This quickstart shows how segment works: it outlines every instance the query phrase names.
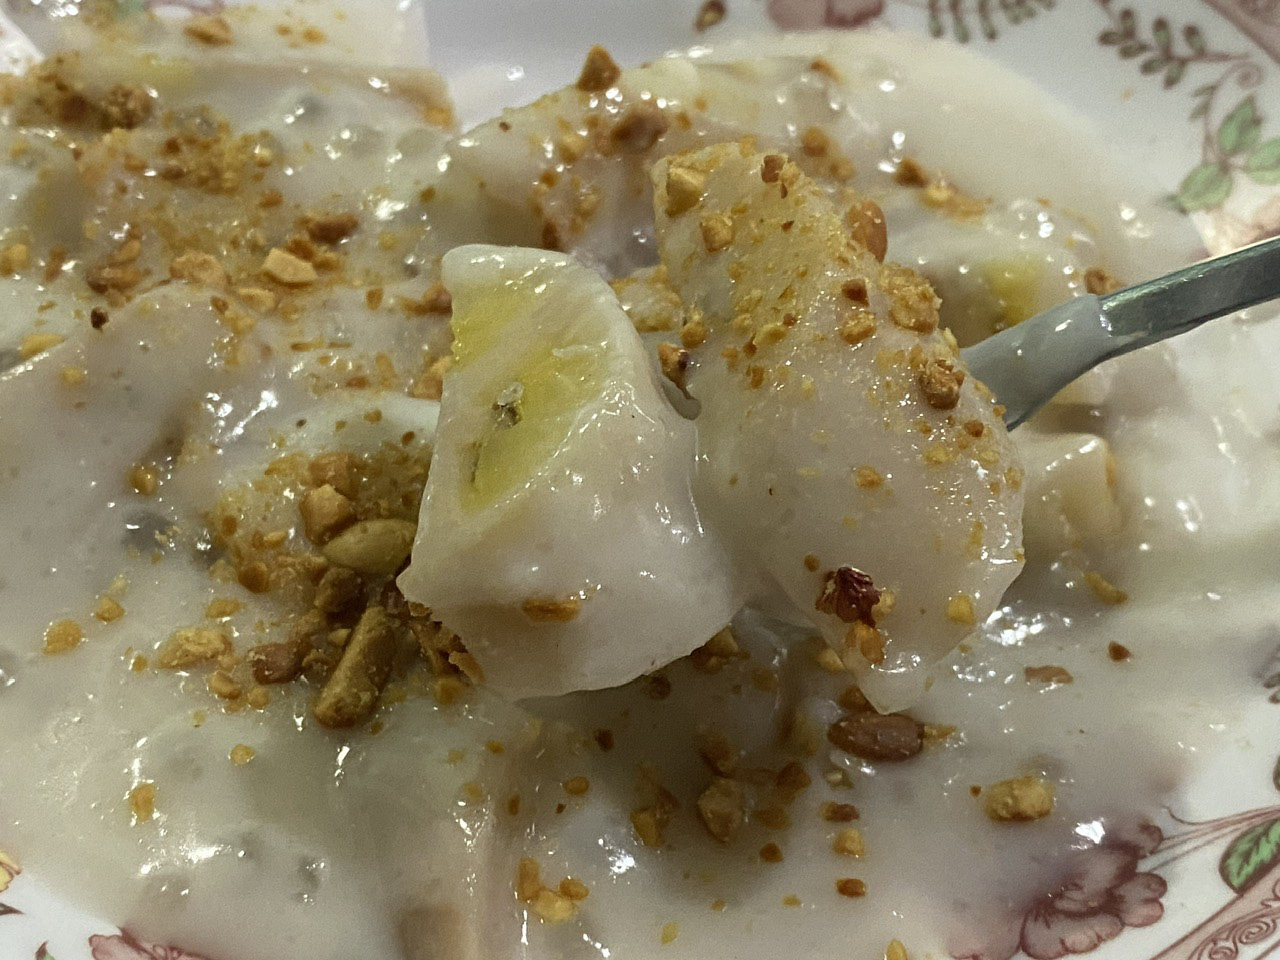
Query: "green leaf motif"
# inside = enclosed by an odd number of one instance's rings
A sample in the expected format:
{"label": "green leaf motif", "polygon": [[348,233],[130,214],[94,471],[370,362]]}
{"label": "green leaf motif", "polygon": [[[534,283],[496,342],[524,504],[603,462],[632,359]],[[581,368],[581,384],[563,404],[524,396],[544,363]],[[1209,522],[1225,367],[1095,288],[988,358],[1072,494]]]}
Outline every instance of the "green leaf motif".
{"label": "green leaf motif", "polygon": [[1193,109],[1188,118],[1193,121],[1202,118],[1207,114],[1209,107],[1208,101],[1200,101]]}
{"label": "green leaf motif", "polygon": [[1173,88],[1182,78],[1185,72],[1186,65],[1185,61],[1174,61],[1169,67],[1165,75],[1163,85],[1165,89]]}
{"label": "green leaf motif", "polygon": [[1112,46],[1120,44],[1124,38],[1118,31],[1112,30],[1105,30],[1099,36],[1098,40],[1101,45]]}
{"label": "green leaf motif", "polygon": [[1268,185],[1280,183],[1280,138],[1274,138],[1261,143],[1252,150],[1245,162],[1245,173],[1257,183]]}
{"label": "green leaf motif", "polygon": [[1177,202],[1186,213],[1219,207],[1231,193],[1232,185],[1230,174],[1219,165],[1214,163],[1206,163],[1196,167],[1184,178],[1177,191]]}
{"label": "green leaf motif", "polygon": [[1272,780],[1273,786],[1280,792],[1280,758],[1278,758],[1276,764],[1273,769]]}
{"label": "green leaf motif", "polygon": [[1248,151],[1257,143],[1261,132],[1261,120],[1258,114],[1255,99],[1252,95],[1242,101],[1224,118],[1219,127],[1217,135],[1219,147],[1225,155],[1232,156]]}
{"label": "green leaf motif", "polygon": [[1158,18],[1153,22],[1152,31],[1152,35],[1158,49],[1167,56],[1171,53],[1172,41],[1172,34],[1168,22],[1163,18]]}
{"label": "green leaf motif", "polygon": [[1219,873],[1230,888],[1237,893],[1242,893],[1263,876],[1269,867],[1280,861],[1280,819],[1273,819],[1254,826],[1238,836],[1230,843],[1219,864]]}
{"label": "green leaf motif", "polygon": [[47,940],[38,947],[34,956],[34,960],[56,960],[53,954],[48,950]]}
{"label": "green leaf motif", "polygon": [[1183,33],[1184,39],[1190,49],[1197,55],[1204,55],[1207,51],[1207,45],[1199,28],[1194,25],[1187,25],[1184,29]]}
{"label": "green leaf motif", "polygon": [[1163,71],[1168,64],[1168,60],[1160,56],[1146,59],[1140,66],[1140,72],[1144,75],[1151,75]]}
{"label": "green leaf motif", "polygon": [[22,911],[14,907],[4,903],[0,903],[0,916],[16,915],[20,915]]}

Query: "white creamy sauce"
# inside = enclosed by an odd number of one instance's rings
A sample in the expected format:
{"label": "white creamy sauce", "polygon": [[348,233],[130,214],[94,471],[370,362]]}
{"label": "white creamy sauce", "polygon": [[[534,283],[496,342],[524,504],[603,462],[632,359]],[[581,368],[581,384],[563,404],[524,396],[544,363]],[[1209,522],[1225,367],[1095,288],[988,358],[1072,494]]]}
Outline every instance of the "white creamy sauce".
{"label": "white creamy sauce", "polygon": [[[358,209],[362,227],[342,248],[357,279],[298,294],[299,319],[264,315],[234,346],[206,288],[177,281],[140,294],[95,331],[86,319],[93,304],[74,267],[45,283],[37,266],[4,283],[0,355],[13,357],[38,316],[67,342],[0,372],[0,495],[9,528],[0,576],[0,844],[43,884],[147,938],[217,957],[555,958],[655,956],[665,924],[679,924],[672,957],[869,956],[897,937],[918,956],[961,954],[998,921],[1059,882],[1066,856],[1153,814],[1196,768],[1198,756],[1239,735],[1240,696],[1272,651],[1265,629],[1280,613],[1273,580],[1280,521],[1280,390],[1267,362],[1280,348],[1275,324],[1221,321],[1169,349],[1142,351],[1090,376],[1015,436],[1027,473],[1027,566],[994,616],[940,668],[911,715],[957,731],[904,763],[864,763],[825,739],[849,678],[820,670],[814,638],[745,613],[736,626],[748,659],[732,659],[713,674],[686,660],[620,688],[511,705],[480,686],[447,707],[413,691],[352,731],[324,730],[311,716],[314,685],[275,686],[266,709],[226,712],[206,688],[206,673],[130,669],[219,596],[246,604],[228,620],[240,648],[277,635],[284,601],[212,579],[204,515],[283,453],[378,449],[385,440],[418,451],[434,430],[435,404],[394,385],[344,390],[348,369],[291,345],[318,338],[354,360],[385,352],[400,371],[415,370],[423,343],[445,341],[444,320],[393,306],[430,288],[440,255],[461,241],[538,242],[526,196],[544,167],[559,105],[547,101],[506,118],[526,135],[512,148],[494,125],[452,141],[422,122],[422,85],[356,66],[299,69],[245,29],[230,72],[203,49],[180,48],[198,66],[144,81],[189,105],[210,102],[240,131],[266,130],[275,157],[253,190],[280,189],[291,208]],[[806,66],[828,41],[768,42],[777,59],[729,69],[668,60],[622,77],[624,91],[709,103],[677,144],[759,134],[764,145],[791,148],[808,125],[823,125],[858,169],[851,186],[880,201],[889,219],[890,256],[919,266],[949,292],[987,261],[1042,264],[1033,310],[1071,293],[1092,265],[1137,280],[1186,260],[1196,239],[1086,126],[1020,80],[964,51],[901,36],[843,36],[822,53],[846,78],[834,94]],[[710,777],[695,744],[710,729],[732,739],[755,808],[774,806],[772,775],[798,761],[812,780],[771,829],[754,816],[728,846],[708,837],[694,806]],[[620,273],[651,261],[651,199],[622,166],[602,164],[603,211],[564,243]],[[80,181],[70,160],[57,160],[85,205],[29,240],[34,256],[61,242],[73,261],[96,262],[121,241],[128,204],[110,198],[121,160]],[[964,223],[934,216],[887,172],[905,154],[991,204],[985,217]],[[1056,786],[1054,813],[1034,823],[991,823],[969,789],[1025,774]],[[547,885],[572,876],[591,889],[570,921],[545,924],[513,893],[519,860],[537,858]],[[7,165],[5,228],[42,223],[29,213],[71,202]],[[818,816],[823,801],[856,804],[867,853],[857,860],[832,853],[833,825]],[[678,800],[659,850],[640,842],[629,816],[652,803],[658,782]],[[64,617],[84,626],[85,642],[61,655],[40,652],[47,625]],[[265,498],[261,511],[300,544],[296,503]],[[154,818],[134,824],[128,793],[140,782],[156,784]],[[97,623],[93,603],[123,575],[121,620]],[[127,475],[140,460],[160,465],[157,496],[136,495]],[[1129,593],[1127,603],[1106,606],[1085,581],[1094,572]],[[1027,683],[1024,667],[1065,667],[1073,684]],[[144,227],[144,258],[161,278],[180,247],[155,252]],[[843,876],[865,880],[866,897],[839,897],[832,884]],[[266,248],[216,250],[225,262],[260,262]],[[265,224],[266,246],[282,245],[292,222]],[[228,222],[229,213],[196,204],[190,216]],[[385,286],[385,306],[371,311],[364,289]],[[244,766],[227,759],[238,743],[257,752]],[[570,796],[561,783],[587,777],[586,795]],[[1108,642],[1129,647],[1131,660],[1111,662]],[[772,841],[784,859],[766,864],[758,851]],[[438,212],[418,194],[435,183]]]}

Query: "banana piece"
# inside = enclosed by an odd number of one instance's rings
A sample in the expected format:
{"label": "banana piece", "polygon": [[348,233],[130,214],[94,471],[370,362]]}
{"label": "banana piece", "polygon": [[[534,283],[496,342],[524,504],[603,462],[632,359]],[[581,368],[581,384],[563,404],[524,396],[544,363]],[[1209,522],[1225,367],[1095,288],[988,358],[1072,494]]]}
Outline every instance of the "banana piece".
{"label": "banana piece", "polygon": [[619,685],[693,650],[727,623],[743,602],[725,551],[705,529],[692,495],[696,442],[695,427],[672,410],[634,329],[605,281],[567,256],[535,250],[476,245],[453,249],[443,260],[443,280],[453,296],[454,364],[445,378],[433,459],[410,565],[398,581],[406,597],[431,607],[432,614],[461,636],[493,688],[512,699]]}
{"label": "banana piece", "polygon": [[[918,694],[926,666],[942,657],[990,615],[1021,566],[1021,469],[990,393],[966,373],[950,336],[938,328],[938,301],[927,284],[906,268],[881,263],[857,240],[824,192],[783,155],[757,153],[745,140],[681,154],[655,164],[652,171],[661,260],[690,317],[679,334],[695,358],[685,383],[700,404],[698,502],[712,525],[734,543],[739,567],[758,571],[754,603],[813,623],[855,674],[868,697],[882,710],[900,708]],[[855,205],[850,217],[864,238],[875,211]]]}

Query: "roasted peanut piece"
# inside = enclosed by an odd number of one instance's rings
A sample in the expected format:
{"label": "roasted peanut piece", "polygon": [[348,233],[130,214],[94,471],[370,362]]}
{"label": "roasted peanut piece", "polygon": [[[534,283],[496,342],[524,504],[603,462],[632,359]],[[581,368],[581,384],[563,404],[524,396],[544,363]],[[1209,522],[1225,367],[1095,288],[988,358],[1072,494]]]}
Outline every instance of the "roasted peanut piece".
{"label": "roasted peanut piece", "polygon": [[350,727],[370,715],[390,674],[396,646],[395,631],[384,609],[379,606],[369,606],[361,617],[337,665],[313,707],[313,714],[322,725],[333,728]]}

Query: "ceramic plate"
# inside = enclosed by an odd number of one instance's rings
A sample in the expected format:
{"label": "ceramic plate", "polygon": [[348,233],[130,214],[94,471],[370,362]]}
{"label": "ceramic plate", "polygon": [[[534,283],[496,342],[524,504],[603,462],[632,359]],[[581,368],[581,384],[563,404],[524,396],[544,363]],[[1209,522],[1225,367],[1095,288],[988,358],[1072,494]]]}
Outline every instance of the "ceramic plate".
{"label": "ceramic plate", "polygon": [[[969,46],[1019,72],[1091,119],[1118,148],[1143,160],[1145,172],[1198,227],[1208,250],[1218,253],[1280,232],[1280,2],[1262,0],[726,0],[725,19],[702,32],[694,29],[700,0],[521,0],[472,0],[466,4],[434,0],[425,10],[430,62],[447,75],[464,125],[572,81],[586,46],[601,41],[624,63],[636,63],[672,50],[780,29],[860,30],[876,24]],[[1277,765],[1280,671],[1240,676],[1241,697],[1218,752],[1200,762],[1198,776],[1128,844],[1097,848],[1058,895],[1012,912],[984,960],[1087,954],[1093,960],[1251,960],[1280,953],[1280,771]],[[6,960],[197,960],[178,945],[154,945],[113,924],[125,918],[92,918],[61,900],[11,858],[0,855],[0,956]],[[36,45],[0,16],[0,56],[10,68],[38,56]],[[52,16],[74,12],[75,0],[57,0],[42,7]],[[121,0],[121,16],[138,16],[137,4]],[[881,947],[868,945],[848,955],[871,958]],[[191,7],[218,7],[217,0]]]}

